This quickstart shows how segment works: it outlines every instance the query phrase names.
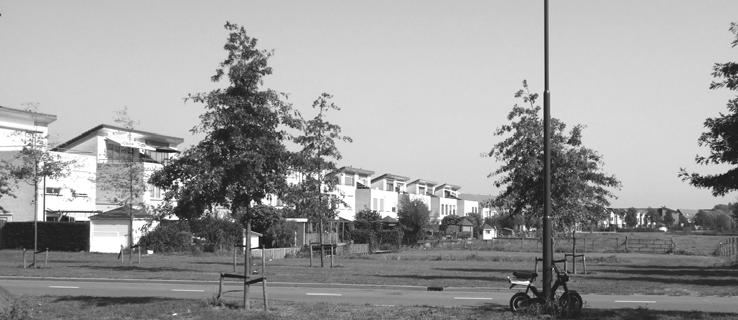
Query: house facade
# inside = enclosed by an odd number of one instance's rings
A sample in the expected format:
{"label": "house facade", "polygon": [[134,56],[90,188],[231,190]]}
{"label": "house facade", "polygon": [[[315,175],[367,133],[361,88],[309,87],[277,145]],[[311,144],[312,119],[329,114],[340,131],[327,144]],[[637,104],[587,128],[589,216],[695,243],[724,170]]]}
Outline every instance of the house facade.
{"label": "house facade", "polygon": [[[75,221],[84,221],[90,217],[89,209],[99,212],[105,212],[116,208],[126,203],[157,205],[162,202],[164,195],[163,191],[151,185],[147,185],[144,191],[136,193],[135,198],[131,199],[130,193],[117,186],[111,184],[110,175],[114,175],[126,165],[137,166],[141,171],[140,177],[145,181],[156,171],[179,152],[177,148],[185,139],[138,130],[131,130],[120,127],[103,124],[93,128],[54,148],[53,150],[68,155],[86,155],[91,158],[85,162],[87,171],[79,173],[84,177],[74,177],[79,183],[83,180],[89,181],[94,175],[94,182],[85,182],[84,185],[90,186],[94,185],[94,190],[86,190],[85,194],[94,204],[94,208],[90,206],[69,208],[69,206],[63,207],[69,216],[73,216]],[[59,188],[64,190],[63,186],[70,186],[59,181]],[[72,184],[76,186],[81,184]]]}
{"label": "house facade", "polygon": [[[39,139],[35,145],[45,148],[48,144],[48,126],[57,120],[57,116],[26,110],[17,109],[0,106],[0,160],[12,161],[24,147],[29,142],[33,139]],[[35,193],[33,185],[24,182],[9,186],[16,197],[5,196],[0,199],[0,220],[11,221],[33,221],[37,219],[44,222],[43,198],[44,183],[39,184]],[[39,204],[37,208],[34,202]]]}

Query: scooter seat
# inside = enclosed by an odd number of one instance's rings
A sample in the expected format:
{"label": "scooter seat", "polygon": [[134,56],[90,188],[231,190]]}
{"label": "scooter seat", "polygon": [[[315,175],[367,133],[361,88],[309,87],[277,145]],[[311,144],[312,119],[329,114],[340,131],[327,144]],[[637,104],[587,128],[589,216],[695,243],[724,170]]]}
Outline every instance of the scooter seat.
{"label": "scooter seat", "polygon": [[520,271],[514,271],[513,274],[516,278],[525,279],[531,279],[538,276],[536,272]]}

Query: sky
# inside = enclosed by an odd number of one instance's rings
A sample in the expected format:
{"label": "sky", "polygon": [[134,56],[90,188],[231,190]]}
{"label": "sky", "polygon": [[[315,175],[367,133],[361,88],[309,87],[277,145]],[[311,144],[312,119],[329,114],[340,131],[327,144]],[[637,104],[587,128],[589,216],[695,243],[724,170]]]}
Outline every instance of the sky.
{"label": "sky", "polygon": [[[26,102],[39,102],[41,112],[57,115],[58,120],[49,126],[51,135],[64,142],[100,124],[113,124],[115,112],[127,107],[130,117],[139,121],[137,129],[185,138],[183,149],[196,143],[203,137],[189,132],[199,121],[203,106],[182,100],[188,95],[228,86],[209,80],[225,57],[226,21],[243,25],[261,49],[275,51],[269,62],[275,73],[265,78],[264,87],[289,94],[289,100],[307,119],[316,115],[311,103],[323,92],[331,93],[342,110],[328,114],[328,120],[339,125],[354,142],[338,144],[343,156],[338,165],[352,167],[457,185],[462,193],[497,195],[500,191],[487,176],[501,165],[493,159],[480,157],[502,139],[492,134],[517,102],[514,95],[526,79],[532,92],[544,92],[543,0],[495,1],[16,1],[0,0],[0,106],[19,108]],[[551,115],[570,125],[584,124],[583,144],[604,156],[604,171],[621,180],[622,188],[613,190],[612,207],[696,209],[737,201],[738,192],[716,199],[709,190],[693,188],[677,177],[680,168],[703,173],[725,172],[729,166],[696,166],[695,155],[707,155],[710,150],[697,144],[705,119],[727,112],[726,103],[737,94],[726,90],[709,90],[713,63],[738,60],[738,48],[731,48],[730,22],[737,22],[738,0],[677,1],[673,0],[569,0],[549,2]]]}

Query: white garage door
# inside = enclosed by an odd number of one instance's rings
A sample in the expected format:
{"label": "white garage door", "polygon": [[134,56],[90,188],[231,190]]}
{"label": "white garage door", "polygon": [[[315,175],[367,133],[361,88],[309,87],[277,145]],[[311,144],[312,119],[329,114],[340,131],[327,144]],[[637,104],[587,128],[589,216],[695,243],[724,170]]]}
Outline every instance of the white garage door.
{"label": "white garage door", "polygon": [[91,220],[90,227],[90,252],[118,253],[120,250],[121,245],[127,246],[128,221],[124,220]]}

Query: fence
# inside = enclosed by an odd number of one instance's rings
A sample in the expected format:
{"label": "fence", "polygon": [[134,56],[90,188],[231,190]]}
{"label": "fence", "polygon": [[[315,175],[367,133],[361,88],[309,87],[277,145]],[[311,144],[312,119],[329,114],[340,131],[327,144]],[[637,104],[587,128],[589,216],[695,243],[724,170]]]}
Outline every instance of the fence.
{"label": "fence", "polygon": [[[366,254],[370,253],[368,244],[347,244],[345,245],[337,245],[336,250],[336,255]],[[283,259],[289,255],[295,256],[302,248],[293,247],[291,248],[281,248],[263,249],[264,254],[266,259]],[[262,257],[262,249],[252,249],[252,256],[257,257]]]}
{"label": "fence", "polygon": [[[293,246],[292,248],[281,248],[263,249],[264,257],[267,259],[284,259],[288,255],[296,255],[301,249]],[[251,249],[252,256],[257,257],[262,257],[262,249]]]}
{"label": "fence", "polygon": [[732,237],[726,239],[722,242],[719,243],[716,251],[716,255],[721,256],[731,256],[738,255],[738,238]]}

